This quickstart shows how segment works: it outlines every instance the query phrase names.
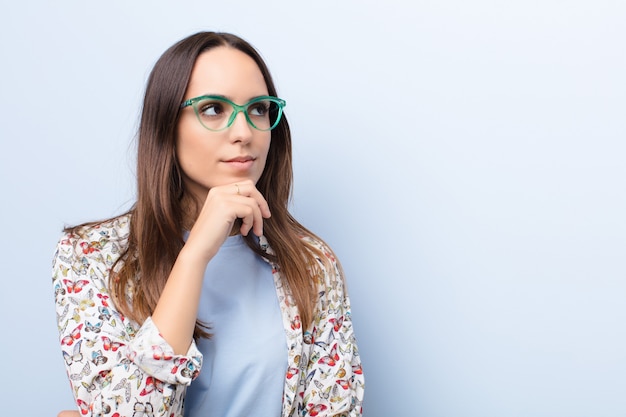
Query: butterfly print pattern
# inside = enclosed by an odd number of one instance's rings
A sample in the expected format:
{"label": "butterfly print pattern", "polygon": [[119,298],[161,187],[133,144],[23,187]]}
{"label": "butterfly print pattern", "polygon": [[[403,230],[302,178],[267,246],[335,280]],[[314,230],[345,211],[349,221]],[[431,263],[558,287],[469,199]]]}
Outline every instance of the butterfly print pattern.
{"label": "butterfly print pattern", "polygon": [[[176,355],[161,336],[150,317],[142,324],[135,323],[120,314],[110,300],[108,281],[111,269],[127,244],[130,217],[125,215],[84,229],[80,235],[64,234],[59,241],[53,262],[53,286],[62,354],[79,413],[85,416],[112,417],[182,417],[186,388],[201,371],[202,355],[193,342],[186,355]],[[317,240],[303,236],[306,243],[326,259],[319,259],[315,283],[318,287],[318,299],[313,323],[305,330],[287,286],[281,278],[279,266],[271,264],[289,350],[282,405],[282,417],[333,416],[358,417],[362,415],[364,384],[362,368],[350,317],[350,303],[338,265],[330,250]],[[273,253],[262,236],[261,247],[268,253]],[[127,295],[132,298],[132,288]]]}
{"label": "butterfly print pattern", "polygon": [[109,273],[125,242],[128,234],[128,219],[123,217],[88,229],[81,235],[64,235],[59,242],[53,264],[53,283],[61,348],[69,379],[75,397],[77,410],[83,415],[96,416],[182,416],[184,395],[186,388],[196,374],[181,371],[180,363],[191,363],[195,369],[200,369],[202,356],[193,343],[186,356],[175,355],[149,318],[141,325],[130,321],[118,313],[110,301],[110,296],[107,289]]}
{"label": "butterfly print pattern", "polygon": [[[330,250],[320,241],[307,237],[302,237],[308,244],[327,258],[318,260],[319,273],[316,280],[318,288],[318,299],[313,322],[308,329],[303,329],[298,311],[288,290],[281,280],[279,268],[274,268],[274,279],[288,341],[289,355],[283,397],[283,417],[310,416],[334,416],[357,417],[362,415],[362,405],[364,393],[364,380],[362,370],[358,374],[354,371],[362,368],[350,315],[351,311],[349,298],[345,290],[345,284],[338,265]],[[271,248],[265,246],[265,250],[271,253]]]}

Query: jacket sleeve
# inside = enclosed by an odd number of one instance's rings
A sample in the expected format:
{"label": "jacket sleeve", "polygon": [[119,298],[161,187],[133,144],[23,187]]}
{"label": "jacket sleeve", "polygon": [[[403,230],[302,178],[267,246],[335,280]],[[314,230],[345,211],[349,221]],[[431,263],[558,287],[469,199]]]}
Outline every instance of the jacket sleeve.
{"label": "jacket sleeve", "polygon": [[119,314],[110,300],[108,290],[108,275],[113,262],[108,245],[65,234],[58,244],[53,263],[53,284],[61,348],[69,380],[78,408],[82,415],[97,416],[128,415],[143,412],[147,415],[182,415],[182,402],[186,388],[197,375],[201,367],[202,358],[193,341],[186,355],[175,355],[150,318],[140,326]]}
{"label": "jacket sleeve", "polygon": [[321,287],[316,316],[311,329],[304,334],[304,349],[309,351],[302,403],[299,413],[306,416],[341,416],[360,417],[362,413],[362,405],[364,393],[364,378],[352,323],[350,302],[341,273],[333,257],[327,251],[330,261],[330,271],[326,266],[319,283]]}

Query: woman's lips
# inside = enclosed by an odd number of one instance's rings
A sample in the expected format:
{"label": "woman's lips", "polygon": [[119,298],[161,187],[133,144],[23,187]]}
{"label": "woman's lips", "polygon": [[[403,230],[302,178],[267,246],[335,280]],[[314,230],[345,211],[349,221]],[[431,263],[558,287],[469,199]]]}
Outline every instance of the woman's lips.
{"label": "woman's lips", "polygon": [[227,164],[227,165],[234,169],[239,170],[247,170],[251,168],[254,163],[255,159],[251,157],[238,157],[223,161]]}

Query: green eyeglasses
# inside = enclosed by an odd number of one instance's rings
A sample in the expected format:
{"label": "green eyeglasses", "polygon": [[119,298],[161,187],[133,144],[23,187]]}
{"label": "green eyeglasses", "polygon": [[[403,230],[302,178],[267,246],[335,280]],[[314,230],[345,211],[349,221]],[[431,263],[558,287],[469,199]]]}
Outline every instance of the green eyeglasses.
{"label": "green eyeglasses", "polygon": [[206,95],[189,99],[182,103],[180,107],[182,109],[189,106],[192,106],[200,123],[207,129],[213,131],[221,131],[230,128],[239,112],[243,112],[248,123],[254,128],[261,131],[268,131],[274,129],[278,124],[282,115],[283,109],[286,104],[285,100],[276,97],[268,96],[262,96],[254,98],[244,105],[239,105],[222,96],[210,95]]}

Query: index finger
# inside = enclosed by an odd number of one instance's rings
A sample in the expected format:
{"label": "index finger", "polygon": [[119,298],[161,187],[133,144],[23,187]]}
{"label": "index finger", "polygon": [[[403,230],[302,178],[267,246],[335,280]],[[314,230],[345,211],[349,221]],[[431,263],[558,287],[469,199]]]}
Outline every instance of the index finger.
{"label": "index finger", "polygon": [[253,182],[247,179],[246,181],[235,183],[235,188],[236,194],[246,196],[252,198],[256,201],[261,213],[263,218],[267,218],[271,217],[271,213],[267,201],[259,190],[258,190]]}

